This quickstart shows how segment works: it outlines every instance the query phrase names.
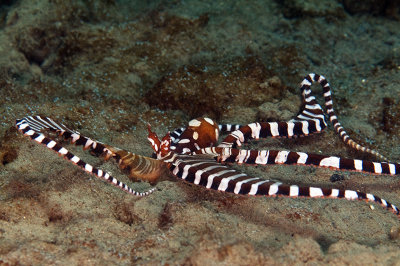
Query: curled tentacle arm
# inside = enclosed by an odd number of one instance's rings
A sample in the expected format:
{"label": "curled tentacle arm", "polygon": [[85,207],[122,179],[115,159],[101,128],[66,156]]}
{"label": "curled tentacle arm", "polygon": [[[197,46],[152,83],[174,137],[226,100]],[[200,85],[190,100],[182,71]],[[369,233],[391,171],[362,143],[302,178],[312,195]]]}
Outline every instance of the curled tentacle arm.
{"label": "curled tentacle arm", "polygon": [[242,127],[230,133],[221,143],[219,147],[230,147],[234,148],[251,139],[256,139],[270,137],[294,137],[303,136],[315,133],[320,133],[327,125],[324,116],[324,112],[312,94],[311,87],[312,83],[317,82],[322,86],[325,105],[326,109],[326,113],[336,132],[344,143],[354,149],[371,154],[384,161],[387,161],[387,158],[376,151],[363,146],[351,139],[338,120],[338,118],[334,111],[330,85],[326,79],[321,75],[311,73],[306,76],[301,83],[302,103],[302,108],[295,118],[287,122],[269,122],[253,123]]}

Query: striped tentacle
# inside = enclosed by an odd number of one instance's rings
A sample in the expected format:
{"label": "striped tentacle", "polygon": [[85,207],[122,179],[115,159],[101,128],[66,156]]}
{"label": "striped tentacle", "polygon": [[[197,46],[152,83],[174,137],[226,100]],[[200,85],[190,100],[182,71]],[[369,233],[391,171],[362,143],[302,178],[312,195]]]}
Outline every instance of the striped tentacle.
{"label": "striped tentacle", "polygon": [[[324,112],[321,106],[317,102],[314,96],[311,95],[310,87],[312,83],[308,83],[309,76],[315,77],[315,74],[308,74],[303,80],[301,84],[302,102],[302,106],[299,112],[295,118],[290,120],[289,122],[303,122],[316,123],[315,128],[311,133],[317,132],[321,132],[327,125],[325,119]],[[325,79],[321,76],[317,75],[318,77],[322,77],[320,85],[324,87],[327,83]],[[304,134],[299,134],[299,136],[304,135],[308,135],[308,132],[305,131]]]}
{"label": "striped tentacle", "polygon": [[244,142],[250,139],[255,139],[269,137],[294,137],[307,135],[320,132],[327,126],[324,117],[324,113],[321,107],[317,102],[310,89],[313,82],[317,82],[322,86],[326,109],[329,119],[333,125],[335,130],[345,144],[357,150],[371,154],[384,161],[387,161],[387,158],[375,151],[359,144],[352,140],[339,122],[333,108],[333,101],[331,95],[331,89],[327,80],[323,76],[312,73],[305,77],[301,83],[302,101],[302,108],[297,116],[293,119],[287,122],[255,123],[244,126],[228,135],[221,143],[218,147],[234,147],[239,146]]}
{"label": "striped tentacle", "polygon": [[218,147],[232,147],[241,146],[242,144],[250,139],[255,139],[271,137],[295,137],[307,135],[314,133],[319,132],[325,127],[321,120],[315,119],[317,120],[303,121],[275,122],[259,122],[253,123],[240,127],[239,129],[232,132],[224,139]]}
{"label": "striped tentacle", "polygon": [[[266,122],[252,123],[242,127],[228,135],[221,143],[218,147],[234,147],[243,145],[241,144],[251,139],[256,139],[270,137],[297,137],[309,135],[315,133],[320,133],[327,126],[322,108],[316,101],[314,96],[311,96],[311,89],[305,90],[303,89],[305,81],[309,75],[302,81],[302,91],[303,101],[302,108],[297,116],[293,119],[287,122]],[[304,94],[306,92],[309,94]]]}
{"label": "striped tentacle", "polygon": [[111,153],[107,151],[104,144],[98,141],[95,141],[82,135],[78,132],[70,129],[61,123],[57,123],[49,117],[33,116],[27,116],[20,120],[25,120],[29,125],[30,128],[37,132],[39,132],[43,130],[56,132],[65,139],[69,140],[73,143],[78,146],[83,146],[83,149],[87,149],[94,154],[100,156],[98,155],[106,154],[107,160],[111,155]]}
{"label": "striped tentacle", "polygon": [[238,130],[238,129],[243,126],[239,124],[220,124],[218,125],[219,129],[219,130],[221,134],[230,133],[230,132]]}
{"label": "striped tentacle", "polygon": [[363,146],[357,143],[351,139],[338,120],[338,118],[334,111],[333,107],[333,103],[330,86],[327,80],[321,75],[311,73],[305,77],[301,84],[301,90],[302,94],[303,102],[305,106],[303,112],[295,119],[304,119],[300,115],[305,112],[312,110],[313,105],[317,104],[315,97],[311,95],[311,90],[310,88],[313,82],[318,82],[322,86],[323,90],[323,94],[328,117],[334,128],[337,133],[345,144],[357,150],[374,155],[376,157],[384,161],[388,159],[376,151]]}
{"label": "striped tentacle", "polygon": [[38,143],[45,145],[48,148],[54,151],[69,161],[78,166],[85,171],[96,176],[97,177],[108,182],[125,191],[136,196],[145,196],[155,191],[155,187],[145,192],[138,192],[131,188],[127,185],[113,177],[108,173],[85,162],[52,139],[47,137],[42,133],[40,133],[41,130],[46,129],[60,132],[65,138],[71,138],[75,144],[82,145],[86,148],[90,147],[94,152],[99,152],[99,146],[105,147],[104,145],[89,139],[80,135],[76,132],[69,129],[63,125],[55,122],[50,118],[46,117],[34,116],[36,117],[29,116],[16,121],[16,128],[22,133]]}
{"label": "striped tentacle", "polygon": [[147,181],[154,184],[161,175],[164,168],[163,163],[158,160],[135,154],[125,150],[96,141],[82,135],[78,132],[68,128],[63,124],[54,122],[51,118],[36,116],[35,117],[29,116],[24,119],[29,122],[30,127],[34,127],[37,132],[44,129],[54,131],[58,133],[64,138],[79,146],[83,146],[84,149],[89,149],[90,152],[98,156],[105,155],[105,159],[108,160],[111,156],[116,160],[120,167],[128,172],[131,179]]}
{"label": "striped tentacle", "polygon": [[174,175],[188,182],[205,187],[210,189],[238,194],[251,195],[276,196],[280,195],[290,197],[307,197],[316,198],[320,197],[333,198],[343,198],[349,200],[362,200],[376,202],[394,213],[400,218],[400,211],[396,206],[387,201],[372,194],[349,190],[345,190],[330,188],[324,188],[283,184],[279,182],[275,182],[249,176],[245,174],[229,168],[216,162],[210,158],[209,159],[198,156],[181,155],[171,152],[162,159],[166,162],[170,164],[170,169]]}
{"label": "striped tentacle", "polygon": [[309,154],[301,152],[294,152],[282,150],[250,150],[230,148],[210,147],[193,152],[192,154],[205,154],[217,157],[219,162],[254,164],[262,165],[271,164],[289,164],[304,165],[320,167],[326,167],[337,170],[343,170],[356,171],[377,174],[400,175],[400,164],[383,162],[373,162],[364,160],[350,159],[333,156],[328,156],[316,154]]}

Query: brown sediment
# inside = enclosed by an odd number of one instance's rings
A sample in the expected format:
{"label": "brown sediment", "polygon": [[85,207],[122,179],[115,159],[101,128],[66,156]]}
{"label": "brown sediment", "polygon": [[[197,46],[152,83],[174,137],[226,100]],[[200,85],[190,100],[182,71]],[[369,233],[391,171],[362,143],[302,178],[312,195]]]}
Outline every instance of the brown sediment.
{"label": "brown sediment", "polygon": [[212,70],[221,65],[214,66],[211,64],[200,66],[191,65],[182,67],[175,72],[166,75],[154,85],[154,86],[146,95],[145,100],[152,106],[164,109],[182,110],[188,113],[190,117],[196,117],[206,115],[216,119],[220,119],[226,111],[236,105],[251,106],[257,106],[264,102],[275,98],[279,98],[285,89],[284,85],[275,83],[271,86],[265,87],[259,85],[263,83],[272,75],[258,57],[250,56],[247,58],[239,58],[235,61],[231,62],[229,67],[224,66],[224,69]]}

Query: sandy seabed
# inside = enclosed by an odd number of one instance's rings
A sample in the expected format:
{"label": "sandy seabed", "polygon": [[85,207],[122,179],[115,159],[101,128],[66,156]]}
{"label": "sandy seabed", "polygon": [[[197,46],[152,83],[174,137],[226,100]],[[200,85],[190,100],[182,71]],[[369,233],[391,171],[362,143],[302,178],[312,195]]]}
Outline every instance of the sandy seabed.
{"label": "sandy seabed", "polygon": [[[312,72],[324,75],[332,85],[335,108],[344,127],[355,140],[379,151],[396,163],[400,157],[400,34],[399,5],[394,1],[381,1],[382,6],[370,1],[213,1],[154,1],[145,5],[140,1],[82,1],[11,0],[1,2],[0,14],[0,265],[130,265],[176,265],[318,265],[322,264],[343,265],[400,265],[399,219],[378,205],[342,200],[251,197],[231,195],[191,185],[167,175],[157,184],[158,190],[150,196],[139,198],[127,194],[87,174],[50,151],[22,136],[14,127],[15,119],[38,114],[49,116],[94,139],[150,157],[151,148],[146,138],[146,122],[160,135],[184,125],[192,118],[208,115],[221,123],[248,123],[256,121],[285,121],[296,115],[300,107],[299,84],[305,75]],[[397,177],[369,175],[295,166],[273,166],[263,167],[241,166],[237,168],[249,174],[296,184],[343,188],[371,192],[400,206],[400,186]],[[345,147],[330,126],[323,134],[299,139],[273,139],[250,144],[254,148],[273,148],[336,155],[352,158],[375,159]],[[131,182],[112,161],[106,162],[70,145],[66,146],[91,164],[111,172],[118,178],[140,190],[149,189],[149,184]],[[319,96],[322,90],[316,85],[313,89]],[[333,176],[340,180],[332,183]]]}

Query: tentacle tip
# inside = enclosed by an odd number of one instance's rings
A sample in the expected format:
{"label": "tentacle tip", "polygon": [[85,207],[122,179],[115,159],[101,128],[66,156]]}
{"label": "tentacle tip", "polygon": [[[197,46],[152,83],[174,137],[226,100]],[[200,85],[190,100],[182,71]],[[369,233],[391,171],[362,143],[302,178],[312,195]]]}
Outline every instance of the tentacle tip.
{"label": "tentacle tip", "polygon": [[147,196],[155,192],[156,190],[157,192],[157,187],[154,187],[145,192],[140,193],[142,197],[143,196]]}

